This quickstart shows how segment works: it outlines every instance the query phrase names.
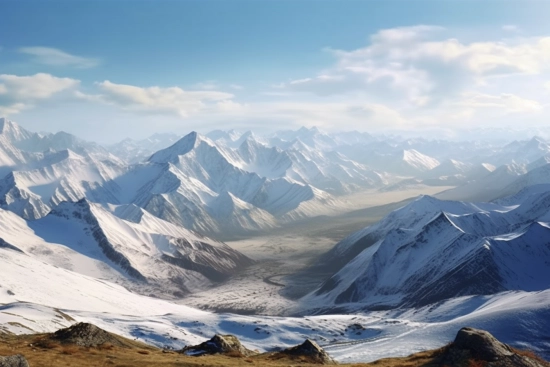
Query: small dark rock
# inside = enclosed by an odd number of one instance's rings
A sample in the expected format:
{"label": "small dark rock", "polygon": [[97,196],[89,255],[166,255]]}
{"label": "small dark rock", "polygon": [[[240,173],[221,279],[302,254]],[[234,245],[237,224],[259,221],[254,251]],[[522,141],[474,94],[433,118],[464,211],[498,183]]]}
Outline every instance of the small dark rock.
{"label": "small dark rock", "polygon": [[221,335],[217,334],[211,339],[205,342],[195,346],[187,346],[178,352],[188,355],[196,356],[218,354],[230,354],[233,356],[250,356],[258,353],[244,347],[236,337],[232,335]]}
{"label": "small dark rock", "polygon": [[366,330],[365,329],[362,325],[358,323],[355,323],[351,325],[348,325],[348,328],[354,331],[362,330]]}

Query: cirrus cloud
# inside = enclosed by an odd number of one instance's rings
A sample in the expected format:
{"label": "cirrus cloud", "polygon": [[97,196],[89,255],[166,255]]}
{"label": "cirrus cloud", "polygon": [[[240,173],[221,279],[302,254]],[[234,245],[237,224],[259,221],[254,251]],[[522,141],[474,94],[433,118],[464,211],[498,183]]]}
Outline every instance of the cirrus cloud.
{"label": "cirrus cloud", "polygon": [[46,65],[55,66],[59,66],[81,68],[91,68],[100,65],[100,60],[96,58],[92,58],[73,55],[64,51],[55,48],[47,47],[23,47],[18,49],[19,52],[25,54],[32,56],[35,62]]}

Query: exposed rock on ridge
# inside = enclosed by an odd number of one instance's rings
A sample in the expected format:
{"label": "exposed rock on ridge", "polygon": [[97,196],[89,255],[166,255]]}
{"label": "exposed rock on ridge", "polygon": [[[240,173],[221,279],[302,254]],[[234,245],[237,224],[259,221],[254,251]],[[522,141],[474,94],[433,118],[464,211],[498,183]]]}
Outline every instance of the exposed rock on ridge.
{"label": "exposed rock on ridge", "polygon": [[230,354],[233,356],[250,356],[258,353],[248,349],[243,346],[238,339],[238,338],[232,335],[222,335],[216,334],[214,337],[207,341],[195,346],[186,346],[179,352],[188,355],[197,356],[219,354]]}

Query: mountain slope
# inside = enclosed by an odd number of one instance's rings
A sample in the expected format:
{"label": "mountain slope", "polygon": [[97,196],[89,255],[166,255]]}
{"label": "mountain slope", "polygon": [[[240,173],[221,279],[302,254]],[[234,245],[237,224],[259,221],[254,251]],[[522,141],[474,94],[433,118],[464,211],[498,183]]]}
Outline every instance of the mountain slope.
{"label": "mountain slope", "polygon": [[546,220],[550,219],[550,191],[541,196],[539,192],[528,195],[514,205],[472,204],[439,201],[432,198],[424,197],[392,213],[377,224],[351,236],[340,243],[324,257],[324,261],[332,263],[336,268],[336,273],[317,290],[303,300],[303,304],[320,304],[326,307],[348,307],[381,308],[401,306],[419,306],[463,295],[482,294],[492,294],[507,290],[541,290],[550,288],[548,268],[550,261],[550,230]]}
{"label": "mountain slope", "polygon": [[8,211],[0,210],[3,243],[8,247],[13,248],[50,264],[85,275],[117,282],[139,292],[153,292],[167,296],[191,292],[221,281],[252,263],[250,259],[222,243],[195,234],[185,229],[164,221],[138,208],[133,209],[142,213],[134,216],[136,222],[124,221],[99,205],[82,200],[76,203],[61,203],[50,213],[41,219],[29,222]]}

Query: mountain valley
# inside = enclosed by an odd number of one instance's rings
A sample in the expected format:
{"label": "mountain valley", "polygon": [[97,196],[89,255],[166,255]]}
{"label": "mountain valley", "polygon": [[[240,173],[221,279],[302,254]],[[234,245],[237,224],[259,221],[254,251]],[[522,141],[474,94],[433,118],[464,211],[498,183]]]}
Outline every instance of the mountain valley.
{"label": "mountain valley", "polygon": [[444,141],[378,136],[362,133],[326,133],[314,127],[263,135],[250,132],[214,131],[206,134],[156,135],[140,141],[128,140],[104,147],[65,133],[35,134],[7,119],[0,119],[0,332],[17,334],[50,332],[77,322],[90,322],[112,332],[158,347],[182,348],[182,343],[198,344],[218,333],[232,333],[255,349],[286,348],[311,338],[339,362],[366,362],[442,347],[463,325],[486,329],[507,343],[534,351],[549,359],[550,301],[550,144],[540,137],[505,144],[493,141]]}

